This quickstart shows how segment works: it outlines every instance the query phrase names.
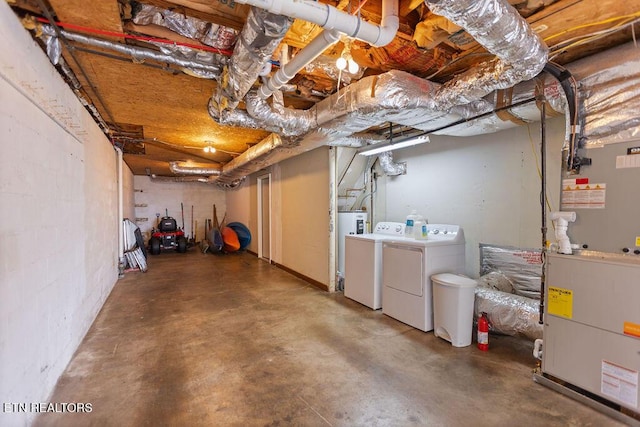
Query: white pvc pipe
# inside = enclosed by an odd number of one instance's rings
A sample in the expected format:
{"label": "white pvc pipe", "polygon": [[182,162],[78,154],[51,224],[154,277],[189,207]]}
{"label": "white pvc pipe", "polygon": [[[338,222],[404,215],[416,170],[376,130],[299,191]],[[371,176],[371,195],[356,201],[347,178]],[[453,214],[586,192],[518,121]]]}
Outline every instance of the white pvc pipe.
{"label": "white pvc pipe", "polygon": [[236,3],[249,5],[267,10],[272,13],[300,19],[316,24],[327,30],[336,30],[349,36],[368,43],[377,47],[385,46],[393,40],[399,27],[398,8],[398,0],[382,0],[382,18],[380,26],[362,20],[358,17],[339,10],[332,6],[311,0],[236,0]]}
{"label": "white pvc pipe", "polygon": [[317,36],[294,57],[278,70],[265,84],[260,87],[258,94],[262,99],[267,99],[276,91],[286,84],[301,70],[325,51],[329,47],[336,43],[340,37],[339,32],[334,30],[324,30]]}

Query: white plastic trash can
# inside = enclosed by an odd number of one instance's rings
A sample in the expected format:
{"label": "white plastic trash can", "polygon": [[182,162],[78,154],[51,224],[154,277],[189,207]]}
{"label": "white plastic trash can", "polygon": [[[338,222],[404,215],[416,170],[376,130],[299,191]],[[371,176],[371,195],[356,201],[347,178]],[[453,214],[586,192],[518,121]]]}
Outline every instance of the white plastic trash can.
{"label": "white plastic trash can", "polygon": [[433,290],[434,334],[450,342],[455,347],[463,347],[468,346],[472,343],[475,293],[476,281],[467,277],[449,273],[444,273],[431,276]]}

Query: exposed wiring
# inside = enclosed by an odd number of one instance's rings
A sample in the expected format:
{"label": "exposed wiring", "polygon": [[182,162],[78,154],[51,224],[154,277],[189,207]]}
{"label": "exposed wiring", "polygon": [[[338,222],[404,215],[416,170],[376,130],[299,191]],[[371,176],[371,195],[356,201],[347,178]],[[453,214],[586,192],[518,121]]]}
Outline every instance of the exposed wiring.
{"label": "exposed wiring", "polygon": [[[539,178],[542,179],[542,172],[540,168],[540,161],[531,133],[530,125],[527,122],[526,126],[531,147],[534,156],[536,168]],[[545,192],[545,199],[546,205],[550,212],[555,210],[552,207],[547,194]],[[555,229],[555,224],[554,227]]]}
{"label": "exposed wiring", "polygon": [[579,29],[586,28],[593,26],[603,25],[608,23],[631,18],[636,18],[640,17],[640,11],[632,14],[620,16],[609,18],[604,20],[591,23],[585,24],[580,25],[569,28],[560,32],[544,38],[544,41],[547,42],[552,39],[558,37],[562,35]]}
{"label": "exposed wiring", "polygon": [[[564,53],[569,49],[589,43],[604,37],[610,34],[621,30],[629,26],[633,27],[634,24],[640,21],[640,17],[638,19],[627,21],[614,27],[596,32],[580,37],[576,37],[553,47],[551,51],[561,50],[550,56],[550,60],[551,60]],[[570,44],[566,45],[564,44],[570,41]]]}

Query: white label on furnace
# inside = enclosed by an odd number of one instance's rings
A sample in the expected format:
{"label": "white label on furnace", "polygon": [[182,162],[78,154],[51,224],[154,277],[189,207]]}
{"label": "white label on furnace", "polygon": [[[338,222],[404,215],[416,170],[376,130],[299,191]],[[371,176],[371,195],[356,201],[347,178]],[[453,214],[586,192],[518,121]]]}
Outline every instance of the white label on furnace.
{"label": "white label on furnace", "polygon": [[640,155],[626,155],[622,156],[616,156],[616,169],[627,168],[635,168],[640,167]]}
{"label": "white label on furnace", "polygon": [[563,186],[561,198],[561,209],[564,210],[581,208],[586,209],[601,209],[605,208],[606,190],[606,183],[595,183],[593,184],[587,184],[567,185]]}
{"label": "white label on furnace", "polygon": [[638,399],[638,371],[628,369],[602,359],[601,384],[601,392],[605,395],[609,396],[630,406],[636,408]]}

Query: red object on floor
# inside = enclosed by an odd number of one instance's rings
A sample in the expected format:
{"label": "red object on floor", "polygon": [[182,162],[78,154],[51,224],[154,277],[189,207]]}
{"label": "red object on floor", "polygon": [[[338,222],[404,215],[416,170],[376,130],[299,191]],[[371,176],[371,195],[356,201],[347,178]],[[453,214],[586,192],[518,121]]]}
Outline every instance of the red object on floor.
{"label": "red object on floor", "polygon": [[477,334],[477,344],[479,349],[483,351],[488,351],[489,347],[489,322],[487,317],[487,313],[483,312],[478,319]]}

